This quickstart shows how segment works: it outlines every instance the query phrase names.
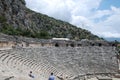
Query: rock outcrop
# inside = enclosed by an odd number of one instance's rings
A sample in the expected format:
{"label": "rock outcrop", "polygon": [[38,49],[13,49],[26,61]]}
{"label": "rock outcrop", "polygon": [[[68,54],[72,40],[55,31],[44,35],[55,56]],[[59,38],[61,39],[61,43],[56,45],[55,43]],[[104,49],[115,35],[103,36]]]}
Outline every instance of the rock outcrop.
{"label": "rock outcrop", "polygon": [[0,16],[4,17],[6,19],[6,23],[13,25],[15,27],[22,26],[20,27],[25,26],[26,26],[25,21],[26,23],[26,19],[25,19],[27,16],[25,10],[26,12],[25,1],[23,0],[0,0]]}
{"label": "rock outcrop", "polygon": [[49,17],[46,15],[40,14],[42,13],[37,13],[27,8],[26,8],[25,4],[26,4],[24,0],[0,0],[0,32],[1,32],[12,35],[19,35],[33,37],[45,38],[60,37],[67,37],[69,38],[78,40],[82,38],[92,39],[93,40],[100,39],[100,38],[92,34],[88,31],[77,27],[70,24],[69,23],[54,19],[54,18]]}

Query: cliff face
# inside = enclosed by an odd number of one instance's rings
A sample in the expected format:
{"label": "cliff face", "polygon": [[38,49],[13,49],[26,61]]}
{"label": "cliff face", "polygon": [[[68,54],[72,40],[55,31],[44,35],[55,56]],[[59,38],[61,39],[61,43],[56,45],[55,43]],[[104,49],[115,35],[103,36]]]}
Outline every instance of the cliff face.
{"label": "cliff face", "polygon": [[5,18],[7,23],[13,25],[14,27],[21,26],[26,26],[25,22],[27,21],[25,19],[26,17],[27,16],[25,10],[26,9],[25,6],[25,1],[23,0],[0,0],[0,16],[4,17]]}
{"label": "cliff face", "polygon": [[42,14],[38,13],[35,12],[30,10],[31,9],[26,8],[25,4],[26,4],[24,0],[0,0],[0,32],[7,34],[14,35],[20,35],[30,37],[44,38],[61,37],[67,37],[67,38],[79,40],[80,39],[91,39],[93,40],[100,39],[99,37],[90,33],[89,31],[81,29],[82,28],[77,28],[77,27],[70,24],[69,23],[58,20],[55,19]]}

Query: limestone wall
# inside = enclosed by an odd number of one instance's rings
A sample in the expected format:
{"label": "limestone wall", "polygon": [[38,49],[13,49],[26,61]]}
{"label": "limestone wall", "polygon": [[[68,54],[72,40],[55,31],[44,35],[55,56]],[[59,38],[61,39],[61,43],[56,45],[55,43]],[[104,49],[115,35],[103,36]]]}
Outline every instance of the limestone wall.
{"label": "limestone wall", "polygon": [[9,48],[11,49],[14,45],[15,47],[15,42],[9,41],[10,42],[4,41],[0,41],[0,50],[2,48],[6,48],[4,49]]}
{"label": "limestone wall", "polygon": [[79,41],[71,40],[63,40],[65,39],[61,40],[47,39],[40,39],[34,38],[30,38],[19,36],[13,36],[2,34],[0,34],[0,48],[11,48],[11,46],[14,48],[19,47],[23,48],[28,47],[26,48],[33,47],[39,47],[37,48],[45,46],[48,47],[55,47],[53,46],[58,47],[77,47],[92,46],[116,46],[114,45],[116,44],[112,43],[102,40],[89,40],[83,39]]}

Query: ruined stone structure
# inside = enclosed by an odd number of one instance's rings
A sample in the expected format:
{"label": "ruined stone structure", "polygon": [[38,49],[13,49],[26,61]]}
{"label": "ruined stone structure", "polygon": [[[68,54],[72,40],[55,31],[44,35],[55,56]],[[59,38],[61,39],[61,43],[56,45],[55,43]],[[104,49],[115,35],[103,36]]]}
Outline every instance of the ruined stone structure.
{"label": "ruined stone structure", "polygon": [[14,76],[13,78],[16,80],[20,80],[20,79],[24,80],[28,80],[30,79],[28,75],[29,71],[33,71],[33,72],[36,77],[36,79],[34,80],[46,80],[49,76],[52,71],[57,77],[57,80],[82,80],[86,77],[87,78],[91,78],[94,76],[98,76],[102,75],[107,76],[114,76],[114,74],[118,73],[119,69],[118,63],[119,61],[116,56],[118,54],[116,50],[115,44],[104,41],[97,41],[83,40],[79,41],[69,40],[56,40],[50,39],[46,40],[42,39],[35,39],[22,37],[12,36],[2,35],[0,39],[0,64],[1,62],[0,69],[0,74],[4,79],[9,77]]}
{"label": "ruined stone structure", "polygon": [[[66,32],[63,34],[70,34],[71,38],[72,36],[74,40],[74,35],[78,38],[80,38],[81,31],[85,31],[83,34],[86,34],[90,39],[94,39],[90,37],[95,37],[96,41],[88,40],[85,39],[78,41],[71,40],[62,38],[63,39],[47,39],[49,40],[43,39],[38,39],[28,38],[20,36],[10,36],[3,34],[0,33],[0,80],[32,80],[32,78],[28,75],[30,71],[32,71],[35,78],[34,80],[47,80],[51,72],[55,73],[56,79],[57,80],[83,80],[92,78],[93,76],[97,77],[98,76],[110,76],[114,77],[114,74],[118,73],[119,68],[118,67],[119,57],[116,58],[116,55],[119,56],[116,50],[115,44],[104,41],[97,41],[98,37],[96,37],[90,33],[84,30],[80,29],[80,30],[72,25],[66,24],[67,23],[60,24],[58,23],[62,23],[57,21],[52,18],[47,19],[49,20],[43,19],[47,17],[45,15],[41,15],[30,10],[26,8],[25,3],[26,5],[25,0],[0,0],[0,16],[1,18],[0,27],[5,27],[12,26],[15,28],[29,29],[32,31],[38,31],[47,30],[48,25],[47,23],[51,24],[55,24],[51,20],[55,21],[55,23],[58,22],[56,26],[51,28],[48,32],[52,33],[53,34],[57,32],[54,30]],[[69,33],[67,31],[67,29],[71,31],[73,31]],[[79,32],[77,34],[71,34],[77,32],[75,31]]]}
{"label": "ruined stone structure", "polygon": [[102,40],[98,40],[97,42],[97,40],[95,41],[83,39],[81,41],[67,40],[62,39],[64,40],[61,40],[57,39],[59,40],[55,39],[56,40],[52,39],[36,39],[23,37],[13,36],[2,35],[4,34],[1,35],[0,43],[0,47],[3,48],[8,48],[6,47],[11,48],[19,47],[23,48],[36,47],[44,47],[42,46],[51,47],[76,47],[91,46],[100,46],[98,47],[105,46],[115,46],[114,43],[110,43],[106,41]]}

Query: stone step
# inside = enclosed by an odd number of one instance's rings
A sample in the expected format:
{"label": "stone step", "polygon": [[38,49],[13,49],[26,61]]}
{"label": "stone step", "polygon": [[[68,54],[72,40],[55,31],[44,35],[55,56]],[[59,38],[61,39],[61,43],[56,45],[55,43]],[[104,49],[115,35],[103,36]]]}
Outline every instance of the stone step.
{"label": "stone step", "polygon": [[21,73],[18,72],[23,72],[20,74],[24,73],[24,74],[30,71],[31,69],[34,73],[35,71],[35,74],[40,73],[41,77],[45,78],[45,79],[49,77],[50,73],[52,72],[56,75],[60,74],[59,75],[63,73],[59,73],[59,70],[57,72],[57,69],[55,67],[51,66],[49,62],[47,61],[43,61],[42,63],[42,61],[38,63],[38,62],[35,61],[25,57],[19,55],[14,52],[15,53],[8,52],[10,51],[4,52],[5,51],[1,52],[0,53],[0,58],[1,62],[8,66],[10,70],[10,67],[12,71],[13,69],[13,73],[16,73],[17,75]]}

